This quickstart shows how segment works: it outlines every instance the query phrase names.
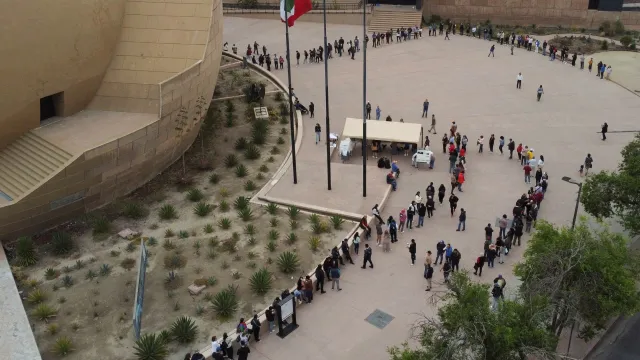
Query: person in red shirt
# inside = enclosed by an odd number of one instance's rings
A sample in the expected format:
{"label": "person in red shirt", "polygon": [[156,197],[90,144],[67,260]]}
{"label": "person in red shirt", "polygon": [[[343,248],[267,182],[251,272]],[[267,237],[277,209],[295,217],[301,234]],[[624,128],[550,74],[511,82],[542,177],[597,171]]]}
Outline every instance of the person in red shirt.
{"label": "person in red shirt", "polygon": [[461,192],[463,192],[462,187],[463,182],[464,184],[465,179],[464,175],[464,171],[460,171],[458,175],[458,179],[457,182],[458,186],[458,190]]}
{"label": "person in red shirt", "polygon": [[521,153],[523,149],[523,146],[521,142],[516,149],[516,150],[518,157],[519,161],[521,161],[522,157]]}
{"label": "person in red shirt", "polygon": [[466,152],[465,148],[461,148],[460,152],[459,153],[459,157],[464,158],[466,154]]}
{"label": "person in red shirt", "polygon": [[524,172],[524,179],[526,184],[530,184],[531,183],[530,178],[531,178],[530,176],[532,169],[531,167],[527,162],[523,168]]}

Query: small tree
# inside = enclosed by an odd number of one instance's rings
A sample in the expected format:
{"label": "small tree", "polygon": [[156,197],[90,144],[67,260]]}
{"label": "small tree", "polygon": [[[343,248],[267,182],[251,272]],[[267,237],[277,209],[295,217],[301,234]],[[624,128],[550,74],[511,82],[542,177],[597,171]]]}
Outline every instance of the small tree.
{"label": "small tree", "polygon": [[630,44],[633,43],[633,38],[632,40],[631,36],[625,35],[620,38],[620,43],[626,48],[627,46],[628,48]]}
{"label": "small tree", "polygon": [[536,231],[529,243],[522,262],[516,265],[514,273],[522,279],[520,292],[525,300],[541,297],[548,299],[549,303],[547,309],[549,330],[559,336],[564,328],[575,323],[579,330],[579,337],[589,340],[613,317],[625,314],[632,314],[640,309],[640,296],[636,289],[636,283],[640,278],[640,258],[628,248],[628,241],[623,235],[611,233],[607,228],[595,230],[588,227],[585,220],[581,220],[574,229],[563,227],[558,228],[544,221],[539,221],[536,227]]}
{"label": "small tree", "polygon": [[535,302],[526,303],[519,301],[506,300],[500,304],[500,311],[491,311],[489,307],[489,285],[476,283],[469,278],[468,271],[454,273],[448,286],[449,291],[441,300],[446,301],[438,311],[437,318],[423,317],[413,329],[413,335],[420,345],[415,349],[409,348],[406,343],[401,347],[395,347],[388,349],[392,360],[456,360],[460,359],[479,360],[489,359],[516,360],[526,359],[530,355],[536,355],[538,359],[554,359],[555,354],[556,340],[552,333],[546,330],[544,312],[545,302],[538,298]]}
{"label": "small tree", "polygon": [[587,177],[584,183],[581,201],[586,212],[600,219],[614,217],[621,220],[623,227],[633,236],[640,236],[640,135],[636,135],[634,139],[622,149],[622,159],[617,172],[602,171]]}

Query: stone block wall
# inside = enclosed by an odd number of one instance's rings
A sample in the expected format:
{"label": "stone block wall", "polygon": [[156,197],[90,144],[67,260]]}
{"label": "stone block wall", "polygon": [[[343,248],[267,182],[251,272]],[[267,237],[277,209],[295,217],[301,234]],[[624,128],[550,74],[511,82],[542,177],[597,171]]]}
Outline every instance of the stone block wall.
{"label": "stone block wall", "polygon": [[[11,241],[20,236],[33,234],[72,219],[109,203],[135,190],[162,172],[188,149],[196,138],[201,125],[199,113],[206,114],[215,86],[222,53],[222,0],[209,0],[212,12],[206,46],[202,59],[178,74],[158,85],[160,93],[160,107],[157,121],[123,137],[87,151],[71,160],[63,170],[53,176],[45,184],[17,202],[0,208],[0,241]],[[180,132],[176,131],[176,122],[181,112],[186,114],[187,123]],[[202,103],[202,109],[197,108]]]}

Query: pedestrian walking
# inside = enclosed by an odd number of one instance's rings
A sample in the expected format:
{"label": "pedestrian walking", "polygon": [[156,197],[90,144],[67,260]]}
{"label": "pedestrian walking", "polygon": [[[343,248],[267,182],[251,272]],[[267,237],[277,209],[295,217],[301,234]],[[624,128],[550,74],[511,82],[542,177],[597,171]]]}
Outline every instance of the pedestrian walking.
{"label": "pedestrian walking", "polygon": [[444,259],[445,250],[446,246],[444,240],[441,240],[437,243],[436,248],[437,253],[435,263],[436,266],[438,263],[439,258],[440,260],[440,264],[442,264]]}
{"label": "pedestrian walking", "polygon": [[432,287],[432,279],[434,270],[431,264],[425,264],[425,267],[424,276],[427,282],[427,287],[425,291],[430,291]]}
{"label": "pedestrian walking", "polygon": [[310,102],[308,110],[309,110],[310,114],[310,118],[314,118],[314,114],[315,106],[313,102]]}
{"label": "pedestrian walking", "polygon": [[437,134],[435,126],[436,126],[436,121],[435,114],[432,114],[431,126],[428,131],[430,134],[433,129],[433,134]]}
{"label": "pedestrian walking", "polygon": [[466,212],[463,207],[461,210],[459,217],[459,221],[458,226],[456,231],[465,231],[466,227]]}
{"label": "pedestrian walking", "polygon": [[509,142],[507,145],[509,151],[510,157],[509,155],[509,159],[512,159],[513,157],[513,153],[515,149],[515,143],[510,137]]}
{"label": "pedestrian walking", "polygon": [[428,115],[429,102],[428,99],[425,99],[423,103],[423,106],[422,117],[427,117]]}
{"label": "pedestrian walking", "polygon": [[585,171],[585,175],[588,175],[589,170],[592,168],[593,160],[590,153],[589,153],[585,159],[584,164]]}
{"label": "pedestrian walking", "polygon": [[482,134],[478,139],[477,141],[478,149],[478,153],[483,153],[483,146],[484,138]]}
{"label": "pedestrian walking", "polygon": [[240,344],[241,345],[237,352],[238,360],[248,360],[248,356],[251,351],[247,345],[247,342],[241,339]]}
{"label": "pedestrian walking", "polygon": [[541,99],[541,97],[544,92],[542,85],[540,85],[537,91],[537,101],[539,102]]}
{"label": "pedestrian walking", "polygon": [[490,56],[495,57],[495,52],[494,54],[495,49],[495,45],[492,45],[490,49],[490,51],[488,55],[488,57]]}
{"label": "pedestrian walking", "polygon": [[601,129],[602,137],[602,141],[605,141],[606,139],[606,134],[608,131],[608,124],[606,122],[602,125]]}
{"label": "pedestrian walking", "polygon": [[482,252],[477,258],[473,268],[474,268],[474,275],[476,275],[481,276],[484,265],[486,261],[486,258],[484,254]]}
{"label": "pedestrian walking", "polygon": [[491,134],[489,140],[489,149],[492,154],[493,152],[493,151],[495,143],[495,138],[494,134]]}
{"label": "pedestrian walking", "polygon": [[449,278],[451,271],[451,265],[449,262],[445,262],[441,268],[441,272],[443,272],[444,279],[444,283],[449,283]]}
{"label": "pedestrian walking", "polygon": [[416,255],[416,250],[417,245],[416,244],[415,239],[411,239],[411,243],[407,245],[409,250],[411,261],[411,266],[415,265]]}
{"label": "pedestrian walking", "polygon": [[372,260],[372,250],[369,246],[369,244],[365,244],[364,256],[363,261],[362,269],[365,269],[366,267],[367,262],[369,263],[369,267],[372,268],[374,267],[371,258]]}
{"label": "pedestrian walking", "polygon": [[498,283],[494,283],[494,285],[491,291],[492,298],[491,309],[493,311],[497,311],[498,309],[499,303],[502,298],[503,294],[503,293],[502,289]]}
{"label": "pedestrian walking", "polygon": [[522,74],[520,72],[517,76],[517,80],[516,87],[517,89],[521,89],[521,85],[523,78]]}
{"label": "pedestrian walking", "polygon": [[440,205],[444,204],[443,203],[444,198],[446,194],[446,188],[444,184],[441,184],[438,189],[438,200]]}
{"label": "pedestrian walking", "polygon": [[451,216],[452,218],[456,210],[458,201],[459,200],[457,196],[454,196],[456,195],[452,193],[449,198],[450,209],[451,213]]}
{"label": "pedestrian walking", "polygon": [[320,123],[316,123],[314,131],[315,131],[315,144],[317,145],[321,138],[321,126],[318,124]]}

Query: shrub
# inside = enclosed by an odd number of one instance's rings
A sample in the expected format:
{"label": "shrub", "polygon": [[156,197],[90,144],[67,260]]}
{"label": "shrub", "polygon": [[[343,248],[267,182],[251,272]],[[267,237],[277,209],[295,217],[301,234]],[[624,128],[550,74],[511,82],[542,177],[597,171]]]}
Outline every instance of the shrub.
{"label": "shrub", "polygon": [[178,237],[181,239],[185,239],[189,237],[189,232],[185,230],[180,230],[178,233]]}
{"label": "shrub", "polygon": [[71,252],[75,245],[72,238],[68,233],[64,232],[55,232],[52,237],[52,241],[53,253],[57,255],[65,255]]}
{"label": "shrub", "polygon": [[67,337],[63,336],[63,337],[58,338],[53,345],[53,352],[60,356],[65,356],[72,352],[74,350],[72,341]]}
{"label": "shrub", "polygon": [[322,222],[312,224],[311,229],[314,234],[319,235],[321,234],[329,231],[329,227],[327,223],[323,221],[320,221]]}
{"label": "shrub", "polygon": [[224,270],[228,269],[231,266],[227,263],[229,262],[223,261],[221,265],[221,268]]}
{"label": "shrub", "polygon": [[634,50],[635,52],[636,48],[636,45],[635,40],[629,47],[630,50]]}
{"label": "shrub", "polygon": [[219,191],[219,196],[222,198],[226,198],[230,195],[229,190],[223,187]]}
{"label": "shrub", "polygon": [[297,254],[289,251],[284,251],[277,259],[277,265],[280,270],[281,271],[286,274],[290,274],[298,270],[300,265],[300,261]]}
{"label": "shrub", "polygon": [[75,268],[77,269],[81,269],[85,267],[85,264],[83,260],[79,259],[77,261],[76,259]]}
{"label": "shrub", "polygon": [[89,269],[85,275],[85,279],[89,280],[90,281],[97,277],[97,273],[93,270]]}
{"label": "shrub", "polygon": [[169,220],[177,218],[178,216],[177,212],[174,206],[169,204],[164,204],[159,210],[159,218],[163,220]]}
{"label": "shrub", "polygon": [[102,264],[100,268],[99,267],[99,272],[100,276],[107,276],[111,274],[112,268],[110,265],[106,264]]}
{"label": "shrub", "polygon": [[50,335],[54,335],[58,332],[59,328],[57,324],[49,324],[47,327],[46,332]]}
{"label": "shrub", "polygon": [[167,229],[166,229],[164,234],[165,238],[170,238],[175,236],[175,235],[174,231],[170,228],[169,228]]}
{"label": "shrub", "polygon": [[48,280],[52,280],[58,277],[59,275],[59,271],[58,271],[53,268],[47,268],[45,271],[45,279]]}
{"label": "shrub", "polygon": [[274,217],[270,219],[270,226],[275,228],[276,227],[279,225],[279,222],[278,218]]}
{"label": "shrub", "polygon": [[171,240],[167,239],[163,242],[163,248],[168,251],[172,250],[176,248],[176,246]]}
{"label": "shrub", "polygon": [[227,320],[231,318],[236,312],[238,310],[239,300],[237,296],[237,288],[230,285],[226,288],[216,294],[211,302],[213,310],[215,313],[217,318],[221,320]]}
{"label": "shrub", "polygon": [[72,286],[73,286],[74,282],[72,277],[69,275],[65,275],[62,279],[62,283],[64,287],[68,288]]}
{"label": "shrub", "polygon": [[269,252],[275,252],[277,248],[277,242],[272,240],[271,240],[267,243],[266,248]]}
{"label": "shrub", "polygon": [[284,125],[289,124],[289,119],[287,117],[283,116],[279,118],[279,124]]}
{"label": "shrub", "polygon": [[317,236],[311,236],[308,241],[309,245],[311,251],[314,252],[318,251],[321,245],[321,239]]}
{"label": "shrub", "polygon": [[280,102],[284,101],[284,97],[282,92],[279,91],[275,93],[274,97],[275,101]]}
{"label": "shrub", "polygon": [[252,224],[247,224],[244,229],[244,233],[247,235],[251,236],[255,234],[256,233],[256,229],[254,225]]}
{"label": "shrub", "polygon": [[202,217],[204,217],[210,214],[212,210],[212,205],[203,202],[199,202],[199,203],[195,205],[193,210],[195,215]]}
{"label": "shrub", "polygon": [[238,210],[238,217],[240,217],[243,221],[247,222],[252,220],[253,218],[253,213],[251,209],[249,208],[246,208]]}
{"label": "shrub", "polygon": [[602,40],[601,46],[601,50],[608,50],[608,42],[606,40]]}
{"label": "shrub", "polygon": [[334,229],[339,230],[341,229],[344,223],[344,219],[341,217],[337,215],[335,215],[330,218],[331,223],[334,228]]}
{"label": "shrub", "polygon": [[297,242],[298,238],[296,234],[292,232],[293,233],[288,234],[285,240],[286,240],[287,244],[292,245]]}
{"label": "shrub", "polygon": [[245,191],[253,191],[257,189],[257,185],[251,180],[249,180],[245,182],[244,187]]}
{"label": "shrub", "polygon": [[271,290],[273,285],[273,281],[271,273],[267,269],[263,268],[253,273],[249,279],[249,283],[252,291],[257,295],[263,296]]}
{"label": "shrub", "polygon": [[125,204],[123,211],[123,215],[127,218],[132,219],[140,219],[147,216],[148,215],[148,211],[142,206],[142,204],[135,202],[130,202]]}
{"label": "shrub", "polygon": [[175,321],[171,326],[171,330],[170,331],[173,338],[180,343],[190,343],[194,341],[198,333],[198,327],[192,319],[188,317],[182,316]]}
{"label": "shrub", "polygon": [[232,274],[232,278],[235,280],[241,279],[242,275],[241,273],[237,271],[233,271]]}
{"label": "shrub", "polygon": [[169,354],[167,344],[170,340],[169,334],[164,332],[158,336],[151,334],[145,334],[136,341],[134,347],[134,353],[138,360],[165,360]]}
{"label": "shrub", "polygon": [[237,210],[248,208],[250,203],[250,198],[242,196],[238,196],[234,202],[234,208]]}
{"label": "shrub", "polygon": [[256,176],[256,180],[261,181],[265,179],[265,178],[264,174],[259,172]]}
{"label": "shrub", "polygon": [[236,110],[235,105],[231,100],[226,100],[225,103],[225,111],[228,113],[232,113]]}
{"label": "shrub", "polygon": [[225,157],[224,162],[225,167],[230,169],[231,168],[235,167],[238,163],[238,160],[236,155],[234,154],[230,154]]}
{"label": "shrub", "polygon": [[248,142],[245,137],[241,137],[237,139],[234,146],[237,151],[242,151],[246,149],[248,145]]}
{"label": "shrub", "polygon": [[94,218],[92,223],[93,233],[95,235],[108,233],[111,227],[111,224],[107,218],[103,216],[99,216],[99,217]]}
{"label": "shrub", "polygon": [[216,248],[220,243],[217,236],[213,236],[215,237],[209,239],[208,244],[208,246],[212,248]]}
{"label": "shrub", "polygon": [[235,171],[235,175],[239,178],[243,178],[247,176],[248,175],[248,171],[246,167],[242,164],[240,164],[236,166]]}
{"label": "shrub", "polygon": [[203,227],[203,231],[205,234],[209,234],[214,232],[214,228],[212,224],[207,224]]}
{"label": "shrub", "polygon": [[633,40],[631,36],[627,35],[623,36],[622,36],[619,41],[625,47],[629,47],[630,44],[633,43]]}
{"label": "shrub", "polygon": [[276,215],[278,211],[278,206],[274,203],[269,203],[265,208],[266,212],[271,215]]}
{"label": "shrub", "polygon": [[247,253],[247,257],[249,260],[253,260],[257,258],[258,255],[254,252],[252,251],[248,251]]}
{"label": "shrub", "polygon": [[288,132],[287,128],[283,127],[282,129],[281,127],[280,134],[282,135],[286,135]]}
{"label": "shrub", "polygon": [[280,154],[281,151],[280,150],[277,146],[273,146],[270,152],[273,155]]}
{"label": "shrub", "polygon": [[290,220],[289,223],[291,230],[295,230],[298,229],[299,225],[299,223],[295,220]]}
{"label": "shrub", "polygon": [[218,255],[216,251],[212,249],[210,249],[207,254],[207,257],[212,260],[214,260],[216,259]]}
{"label": "shrub", "polygon": [[216,173],[212,173],[209,177],[209,182],[214,185],[219,183],[220,179],[220,176],[217,174]]}
{"label": "shrub", "polygon": [[198,189],[193,188],[188,191],[187,194],[186,198],[190,201],[193,202],[197,202],[203,199],[204,198],[204,194]]}
{"label": "shrub", "polygon": [[290,206],[287,210],[287,215],[288,215],[290,219],[295,220],[299,217],[300,213],[300,211],[297,207],[293,206]]}
{"label": "shrub", "polygon": [[266,141],[269,134],[269,125],[268,121],[264,120],[257,120],[253,122],[251,134],[252,143],[256,145],[265,145]]}
{"label": "shrub", "polygon": [[259,149],[256,145],[252,144],[251,144],[244,150],[244,155],[247,160],[255,160],[260,158],[261,153]]}
{"label": "shrub", "polygon": [[230,128],[234,126],[235,124],[235,115],[232,113],[227,113],[226,115],[225,124],[224,122],[225,127]]}
{"label": "shrub", "polygon": [[128,243],[125,249],[126,251],[130,253],[134,251],[136,248],[136,243],[133,242],[135,241],[132,241]]}
{"label": "shrub", "polygon": [[321,223],[320,222],[320,216],[314,213],[309,216],[309,220],[312,225]]}
{"label": "shrub", "polygon": [[257,239],[255,237],[251,236],[247,241],[247,243],[249,246],[253,246],[257,243]]}
{"label": "shrub", "polygon": [[614,22],[614,30],[615,34],[620,35],[625,33],[625,29],[624,25],[620,19],[619,19]]}
{"label": "shrub", "polygon": [[268,172],[269,170],[267,166],[263,164],[263,165],[260,166],[259,171],[262,172]]}
{"label": "shrub", "polygon": [[228,230],[231,226],[231,220],[228,218],[223,218],[218,221],[218,227],[219,227],[224,230]]}
{"label": "shrub", "polygon": [[219,205],[221,212],[225,212],[229,211],[230,207],[229,203],[227,201],[223,200],[222,200]]}
{"label": "shrub", "polygon": [[156,246],[158,242],[156,238],[154,237],[149,237],[146,243],[146,245],[151,246]]}
{"label": "shrub", "polygon": [[212,286],[211,287],[216,285],[218,281],[216,277],[214,276],[210,276],[212,277],[207,278],[206,283],[208,286]]}
{"label": "shrub", "polygon": [[272,241],[277,241],[280,235],[278,231],[274,229],[273,229],[269,231],[268,235],[268,239]]}
{"label": "shrub", "polygon": [[122,260],[120,264],[122,268],[123,268],[126,270],[130,270],[135,267],[136,263],[136,260],[132,258],[126,258]]}
{"label": "shrub", "polygon": [[35,248],[33,241],[30,237],[20,237],[17,242],[16,250],[17,262],[19,265],[24,267],[31,266],[37,263],[37,256]]}
{"label": "shrub", "polygon": [[185,267],[187,263],[187,258],[181,255],[177,254],[173,253],[175,254],[169,254],[165,255],[164,260],[164,265],[166,269],[173,270],[180,269]]}
{"label": "shrub", "polygon": [[28,302],[32,304],[39,304],[43,302],[47,299],[48,295],[47,293],[39,289],[34,289],[33,291],[29,292],[27,299]]}
{"label": "shrub", "polygon": [[32,312],[32,316],[41,321],[46,321],[50,318],[54,317],[57,313],[57,310],[47,304],[39,304]]}
{"label": "shrub", "polygon": [[278,145],[282,145],[286,143],[285,142],[284,138],[280,137],[278,137],[277,142]]}

